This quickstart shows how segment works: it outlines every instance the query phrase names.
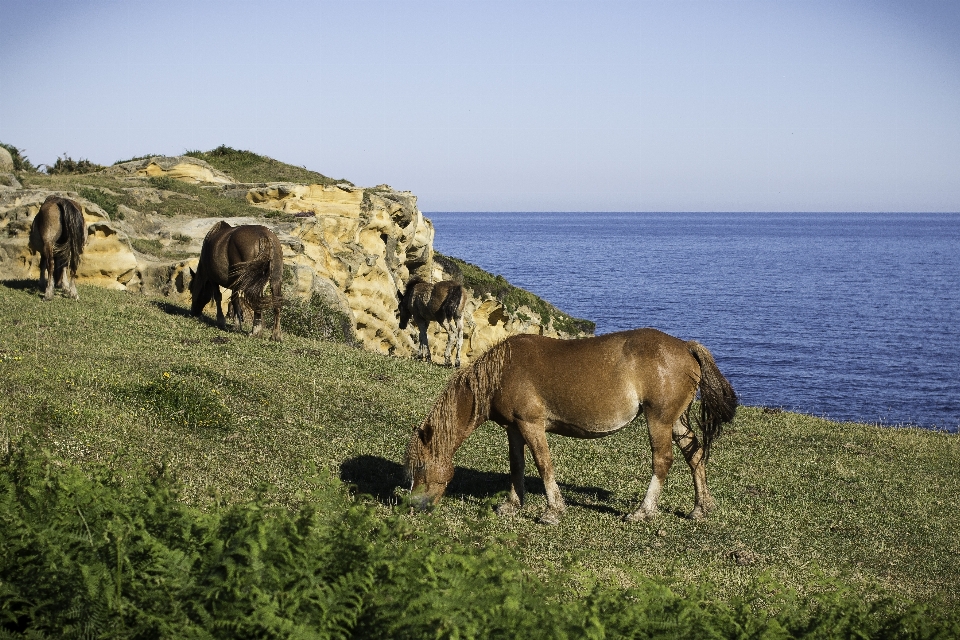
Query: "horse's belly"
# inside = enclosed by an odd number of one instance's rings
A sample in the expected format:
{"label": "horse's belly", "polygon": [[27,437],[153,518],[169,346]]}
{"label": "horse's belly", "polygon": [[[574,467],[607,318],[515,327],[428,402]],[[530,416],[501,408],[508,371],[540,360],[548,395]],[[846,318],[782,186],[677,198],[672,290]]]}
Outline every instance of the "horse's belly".
{"label": "horse's belly", "polygon": [[630,420],[620,423],[574,424],[554,421],[547,429],[549,432],[564,436],[585,439],[601,438],[613,434],[620,430],[630,422]]}

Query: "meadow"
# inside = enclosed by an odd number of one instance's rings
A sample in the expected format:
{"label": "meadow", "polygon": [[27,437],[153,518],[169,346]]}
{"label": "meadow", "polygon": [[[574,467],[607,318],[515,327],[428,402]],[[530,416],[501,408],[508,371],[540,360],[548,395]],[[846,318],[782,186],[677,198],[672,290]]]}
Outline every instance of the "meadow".
{"label": "meadow", "polygon": [[[421,422],[452,371],[439,365],[373,354],[350,345],[287,333],[279,344],[216,328],[211,317],[191,318],[186,307],[163,299],[80,286],[80,301],[41,302],[34,281],[0,281],[0,410],[6,513],[0,581],[0,607],[8,633],[23,631],[27,590],[15,573],[27,520],[44,510],[28,504],[53,486],[48,479],[66,473],[88,491],[137,491],[149,478],[164,477],[165,512],[199,518],[243,514],[255,540],[267,522],[299,521],[309,509],[320,509],[330,537],[350,532],[394,559],[396,576],[417,576],[415,593],[383,576],[350,593],[364,593],[337,633],[304,632],[301,637],[348,637],[359,629],[386,629],[372,601],[397,608],[397,597],[424,604],[425,594],[492,607],[489,619],[444,627],[445,614],[418,619],[409,609],[410,632],[392,628],[395,637],[482,637],[510,619],[504,603],[526,603],[533,617],[506,627],[506,638],[529,622],[545,636],[576,636],[617,637],[678,637],[694,623],[721,637],[833,637],[860,633],[865,637],[948,637],[960,627],[954,609],[960,600],[960,519],[955,500],[960,491],[960,435],[836,422],[760,407],[742,407],[714,446],[707,474],[718,509],[702,522],[685,520],[693,502],[692,481],[681,459],[672,470],[656,521],[630,524],[622,519],[641,499],[650,475],[650,451],[642,418],[613,437],[592,441],[552,438],[550,442],[568,513],[556,528],[535,522],[545,505],[542,483],[528,464],[528,504],[516,518],[498,518],[492,510],[508,487],[507,439],[498,426],[485,423],[456,454],[456,474],[440,507],[428,514],[409,513],[400,459],[411,430]],[[85,518],[81,507],[68,502],[72,540],[113,540]],[[672,622],[657,636],[648,611],[624,627],[634,607],[658,601]],[[255,626],[239,635],[273,637]],[[448,582],[452,570],[476,581]],[[107,588],[115,605],[122,589]],[[135,573],[133,560],[115,563]],[[121,499],[132,510],[141,501]]]}

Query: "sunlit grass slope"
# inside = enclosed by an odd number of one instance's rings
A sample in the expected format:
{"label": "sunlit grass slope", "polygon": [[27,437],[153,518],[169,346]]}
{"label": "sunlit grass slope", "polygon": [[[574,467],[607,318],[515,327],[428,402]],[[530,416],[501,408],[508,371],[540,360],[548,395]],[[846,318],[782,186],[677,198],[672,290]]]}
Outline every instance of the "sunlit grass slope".
{"label": "sunlit grass slope", "polygon": [[41,302],[34,282],[0,282],[0,428],[7,447],[29,431],[53,454],[84,464],[104,461],[122,472],[165,461],[184,484],[184,499],[199,505],[247,499],[265,482],[271,502],[293,505],[309,487],[311,468],[328,469],[385,516],[396,511],[413,526],[476,549],[500,542],[543,580],[576,580],[582,568],[610,585],[632,585],[639,575],[666,577],[684,591],[707,579],[732,598],[762,575],[802,591],[832,576],[869,599],[882,592],[910,601],[960,602],[960,520],[955,497],[960,494],[960,435],[836,423],[801,415],[744,407],[714,447],[707,477],[719,507],[705,522],[690,522],[679,516],[692,508],[692,484],[682,459],[673,468],[657,520],[650,523],[624,523],[623,515],[636,507],[649,479],[650,457],[645,428],[640,422],[607,439],[588,441],[551,438],[555,464],[570,509],[557,528],[535,523],[546,503],[533,464],[528,466],[529,501],[521,516],[502,520],[490,512],[497,493],[507,488],[507,443],[501,430],[488,422],[468,441],[456,457],[457,471],[447,497],[432,515],[409,515],[396,507],[403,482],[399,463],[410,431],[422,419],[451,372],[439,366],[377,355],[344,345],[287,335],[281,344],[217,329],[208,319],[198,320],[170,301],[80,286],[80,301]]}

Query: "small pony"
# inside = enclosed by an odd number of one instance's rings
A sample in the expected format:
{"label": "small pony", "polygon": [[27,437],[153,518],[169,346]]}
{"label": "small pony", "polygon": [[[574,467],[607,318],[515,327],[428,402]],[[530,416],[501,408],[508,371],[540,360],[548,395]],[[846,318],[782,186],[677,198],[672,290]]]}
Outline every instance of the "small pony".
{"label": "small pony", "polygon": [[75,281],[80,261],[88,236],[87,227],[79,204],[72,200],[57,196],[48,196],[42,204],[32,223],[28,244],[31,254],[40,252],[40,270],[39,287],[45,290],[43,300],[50,301],[54,295],[55,282],[73,299],[79,299]]}
{"label": "small pony", "polygon": [[[198,267],[192,278],[189,288],[192,296],[191,315],[202,316],[204,306],[213,298],[216,304],[218,326],[225,329],[225,319],[221,305],[222,299],[220,286],[231,289],[233,293],[228,311],[235,317],[237,329],[241,329],[243,320],[242,302],[247,303],[254,311],[252,335],[259,336],[262,330],[261,315],[263,309],[272,308],[274,313],[273,340],[281,341],[280,316],[282,301],[282,247],[275,233],[266,227],[259,225],[243,225],[235,227],[224,221],[219,221],[207,233],[202,244]],[[271,295],[264,297],[264,288],[269,282]]]}
{"label": "small pony", "polygon": [[[438,503],[454,473],[453,454],[483,421],[492,420],[506,429],[509,445],[511,488],[508,500],[497,508],[498,515],[513,515],[524,505],[524,446],[529,447],[545,487],[548,507],[539,521],[555,525],[566,508],[557,484],[546,437],[547,432],[578,438],[596,438],[610,435],[632,421],[640,410],[647,417],[654,473],[640,508],[626,518],[632,521],[652,519],[656,514],[658,498],[674,458],[672,443],[676,443],[692,471],[696,503],[688,518],[701,520],[715,505],[706,484],[705,464],[713,441],[720,435],[722,424],[732,421],[739,401],[731,385],[721,374],[710,352],[697,342],[681,340],[648,327],[577,340],[562,340],[535,335],[514,335],[490,349],[468,367],[454,375],[408,443],[404,463],[414,506],[423,510]],[[698,389],[701,401],[695,417],[702,433],[702,444],[690,426],[690,410]]]}
{"label": "small pony", "polygon": [[441,324],[448,334],[448,339],[445,351],[445,366],[451,366],[451,351],[454,351],[454,366],[459,367],[461,363],[460,356],[463,340],[463,313],[466,302],[463,286],[456,282],[447,280],[431,284],[415,276],[409,281],[403,294],[399,296],[399,329],[405,330],[411,317],[419,328],[419,354],[422,359],[431,361],[431,354],[429,348],[427,330],[431,320]]}

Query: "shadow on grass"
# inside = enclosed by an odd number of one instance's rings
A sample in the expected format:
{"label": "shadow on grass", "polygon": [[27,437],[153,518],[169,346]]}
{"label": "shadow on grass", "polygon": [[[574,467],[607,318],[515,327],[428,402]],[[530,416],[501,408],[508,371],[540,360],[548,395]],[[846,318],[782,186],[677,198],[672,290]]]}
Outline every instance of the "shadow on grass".
{"label": "shadow on grass", "polygon": [[[340,480],[355,486],[358,493],[369,495],[382,504],[388,505],[396,503],[395,488],[409,489],[409,481],[405,479],[403,467],[398,463],[378,456],[362,455],[344,461],[340,468]],[[453,478],[446,490],[446,496],[468,496],[479,499],[489,498],[500,492],[508,491],[510,487],[509,474],[480,471],[456,465]],[[622,511],[605,504],[614,496],[610,491],[597,487],[585,487],[571,484],[559,483],[560,489],[568,506],[575,506],[617,515],[624,515]],[[526,493],[545,495],[544,485],[540,477],[527,475],[525,479]]]}
{"label": "shadow on grass", "polygon": [[0,280],[0,284],[7,288],[22,291],[32,289],[39,291],[38,279],[11,279],[9,280]]}
{"label": "shadow on grass", "polygon": [[[12,279],[10,280],[2,280],[0,283],[5,287],[12,290],[22,291],[28,293],[34,293],[38,299],[43,299],[44,291],[40,286],[37,279]],[[57,286],[54,293],[55,297],[65,297],[63,290]]]}
{"label": "shadow on grass", "polygon": [[[166,314],[181,317],[191,317],[190,309],[186,307],[168,302],[164,301],[156,300],[149,303]],[[215,325],[215,319],[208,318],[204,315],[199,316],[209,323]]]}

